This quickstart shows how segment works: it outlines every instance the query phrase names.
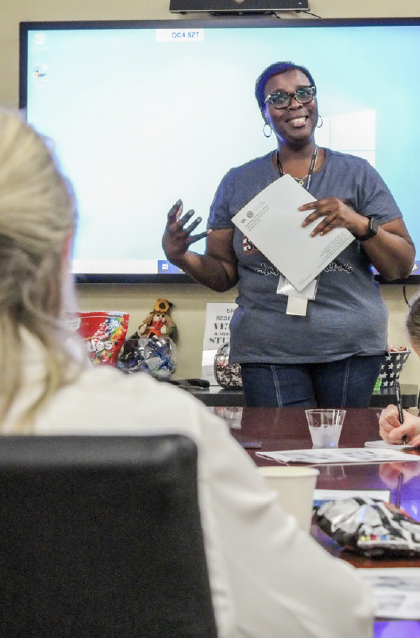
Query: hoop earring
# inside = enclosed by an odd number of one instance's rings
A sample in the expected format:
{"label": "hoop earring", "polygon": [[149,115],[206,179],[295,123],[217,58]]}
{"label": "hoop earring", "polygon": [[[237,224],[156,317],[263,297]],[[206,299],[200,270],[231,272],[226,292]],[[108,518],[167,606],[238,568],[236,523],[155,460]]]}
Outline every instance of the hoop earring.
{"label": "hoop earring", "polygon": [[[273,130],[272,132],[272,128],[270,124],[266,122],[263,127],[263,133],[266,138],[267,138],[271,137]],[[267,131],[266,127],[268,127],[269,132],[267,135]]]}
{"label": "hoop earring", "polygon": [[[321,128],[323,124],[323,120],[322,115],[321,117],[319,114],[317,123],[316,128]],[[320,120],[320,124],[319,122]]]}

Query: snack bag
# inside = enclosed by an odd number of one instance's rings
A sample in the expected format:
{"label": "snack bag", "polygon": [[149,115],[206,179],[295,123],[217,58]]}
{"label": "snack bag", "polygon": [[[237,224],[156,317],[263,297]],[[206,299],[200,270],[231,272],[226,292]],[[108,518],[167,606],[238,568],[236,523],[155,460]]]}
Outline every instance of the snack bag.
{"label": "snack bag", "polygon": [[119,352],[124,343],[128,328],[129,314],[120,312],[108,311],[101,311],[97,312],[75,312],[68,316],[67,323],[72,330],[77,331],[85,343],[91,362],[95,365],[116,365]]}
{"label": "snack bag", "polygon": [[381,557],[385,556],[416,557],[420,556],[420,523],[412,518],[401,508],[393,504],[366,498],[357,497],[341,500],[325,502],[316,509],[314,515],[314,521],[322,531],[344,548],[352,550],[366,557]]}

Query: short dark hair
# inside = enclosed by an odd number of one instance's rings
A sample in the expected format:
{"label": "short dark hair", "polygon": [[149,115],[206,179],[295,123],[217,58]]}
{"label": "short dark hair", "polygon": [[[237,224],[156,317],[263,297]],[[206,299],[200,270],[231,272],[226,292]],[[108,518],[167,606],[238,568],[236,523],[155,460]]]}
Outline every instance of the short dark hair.
{"label": "short dark hair", "polygon": [[287,61],[282,61],[280,62],[276,62],[267,67],[260,75],[256,81],[255,90],[255,95],[260,109],[264,117],[264,91],[267,81],[273,76],[293,70],[300,70],[307,76],[312,86],[315,86],[315,82],[311,74],[306,67],[294,64],[293,62]]}

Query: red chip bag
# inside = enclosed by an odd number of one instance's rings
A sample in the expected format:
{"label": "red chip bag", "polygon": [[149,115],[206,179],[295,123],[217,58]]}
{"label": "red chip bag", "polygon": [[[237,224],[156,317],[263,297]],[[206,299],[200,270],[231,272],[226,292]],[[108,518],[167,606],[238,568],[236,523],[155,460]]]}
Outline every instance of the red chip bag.
{"label": "red chip bag", "polygon": [[118,355],[124,343],[128,328],[129,314],[120,312],[106,311],[100,311],[98,312],[76,312],[69,315],[68,320],[69,327],[77,331],[85,343],[90,359],[94,365],[115,365],[117,361]]}

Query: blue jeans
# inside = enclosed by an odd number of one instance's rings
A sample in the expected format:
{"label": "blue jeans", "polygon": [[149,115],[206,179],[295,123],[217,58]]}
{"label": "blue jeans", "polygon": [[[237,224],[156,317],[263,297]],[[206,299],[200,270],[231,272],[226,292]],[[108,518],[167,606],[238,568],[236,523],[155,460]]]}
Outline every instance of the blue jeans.
{"label": "blue jeans", "polygon": [[355,407],[362,408],[369,407],[374,386],[379,374],[384,355],[376,356],[352,356],[342,360],[333,362],[308,364],[241,364],[245,404],[249,407],[288,407],[292,406],[307,407]]}

